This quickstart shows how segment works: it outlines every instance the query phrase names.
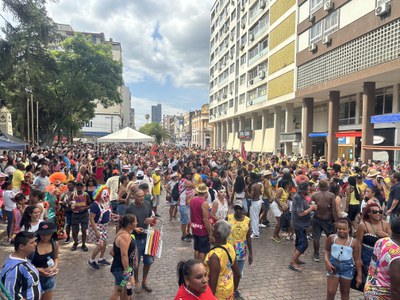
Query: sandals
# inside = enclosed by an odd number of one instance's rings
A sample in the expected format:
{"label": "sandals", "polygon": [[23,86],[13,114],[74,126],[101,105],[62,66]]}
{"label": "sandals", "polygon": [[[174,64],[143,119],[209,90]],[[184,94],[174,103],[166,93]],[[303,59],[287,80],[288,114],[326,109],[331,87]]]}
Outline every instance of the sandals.
{"label": "sandals", "polygon": [[301,268],[297,268],[291,264],[290,263],[288,267],[291,271],[292,270],[296,272],[301,273],[303,269]]}
{"label": "sandals", "polygon": [[138,294],[139,293],[141,293],[142,288],[140,287],[142,286],[135,286],[134,288],[134,292]]}
{"label": "sandals", "polygon": [[280,239],[275,237],[271,237],[271,241],[272,240],[277,243],[281,242],[281,240]]}
{"label": "sandals", "polygon": [[147,292],[152,292],[152,288],[148,285],[146,284],[142,284],[142,288]]}
{"label": "sandals", "polygon": [[307,263],[299,259],[297,260],[297,264],[302,265],[306,264]]}

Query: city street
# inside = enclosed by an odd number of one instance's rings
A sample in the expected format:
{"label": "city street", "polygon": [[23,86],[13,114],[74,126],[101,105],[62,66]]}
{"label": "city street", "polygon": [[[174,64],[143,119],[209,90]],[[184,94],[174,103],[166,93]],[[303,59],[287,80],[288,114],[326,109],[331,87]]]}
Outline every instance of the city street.
{"label": "city street", "polygon": [[[325,299],[326,282],[323,262],[317,263],[312,261],[311,255],[312,243],[309,243],[309,248],[303,258],[306,262],[305,268],[302,273],[297,273],[288,269],[288,263],[294,247],[294,241],[283,241],[277,244],[270,239],[272,228],[261,228],[261,238],[253,240],[254,260],[252,267],[246,264],[243,278],[240,283],[240,290],[245,298],[250,300],[257,299]],[[82,252],[79,247],[75,253],[70,251],[71,244],[66,245],[61,241],[60,272],[56,280],[55,300],[84,299],[108,299],[113,289],[113,277],[110,271],[110,267],[101,267],[100,271],[93,270],[87,263],[91,251],[94,246],[89,246],[89,253]],[[161,260],[157,258],[150,271],[149,283],[153,289],[152,293],[143,292],[134,295],[134,299],[173,299],[178,288],[177,284],[176,267],[179,260],[192,258],[192,243],[180,241],[180,229],[179,222],[169,223],[167,206],[164,202],[160,211],[163,220],[167,220],[164,225],[163,248]],[[9,246],[5,246],[3,238],[0,255],[2,262],[13,249]],[[364,299],[361,293],[351,291],[351,299]],[[114,227],[109,231],[112,232],[107,253],[111,248],[114,235]],[[340,299],[339,292],[336,298]]]}

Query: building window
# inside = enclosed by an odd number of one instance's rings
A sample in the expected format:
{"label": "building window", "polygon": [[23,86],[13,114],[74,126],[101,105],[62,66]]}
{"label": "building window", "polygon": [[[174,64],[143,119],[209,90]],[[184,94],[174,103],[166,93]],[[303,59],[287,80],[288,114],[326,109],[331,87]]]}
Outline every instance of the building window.
{"label": "building window", "polygon": [[246,79],[246,74],[244,74],[240,76],[240,85],[243,85],[245,83]]}
{"label": "building window", "polygon": [[355,124],[356,110],[356,95],[350,95],[352,96],[345,97],[340,99],[339,118],[339,125],[350,125]]}
{"label": "building window", "polygon": [[375,114],[379,115],[381,114],[392,113],[393,99],[393,89],[394,88],[390,87],[389,88],[385,88],[379,89],[376,90],[376,97]]}
{"label": "building window", "polygon": [[245,54],[241,56],[240,61],[240,65],[242,65],[246,63],[246,54]]}
{"label": "building window", "polygon": [[310,3],[310,14],[312,14],[318,10],[323,6],[323,0],[311,0]]}
{"label": "building window", "polygon": [[310,30],[310,43],[315,43],[322,39],[322,21],[320,21],[312,26]]}
{"label": "building window", "polygon": [[334,32],[338,29],[338,12],[339,11],[335,10],[326,17],[325,16],[324,23],[324,35],[328,35]]}
{"label": "building window", "polygon": [[267,128],[274,128],[274,113],[269,113],[267,121]]}
{"label": "building window", "polygon": [[239,97],[239,104],[243,104],[245,100],[245,94],[241,94]]}

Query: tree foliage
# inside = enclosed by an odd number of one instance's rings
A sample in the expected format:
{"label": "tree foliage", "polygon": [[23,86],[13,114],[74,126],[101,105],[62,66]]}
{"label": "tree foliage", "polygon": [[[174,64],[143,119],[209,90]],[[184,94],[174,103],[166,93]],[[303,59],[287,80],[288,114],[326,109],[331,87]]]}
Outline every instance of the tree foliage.
{"label": "tree foliage", "polygon": [[160,124],[152,122],[153,123],[150,123],[146,124],[139,129],[140,132],[150,136],[154,137],[157,144],[159,144],[163,141],[170,139],[170,135],[169,131],[161,126]]}
{"label": "tree foliage", "polygon": [[39,100],[40,135],[43,139],[48,141],[56,134],[70,135],[77,132],[82,125],[94,117],[94,110],[98,102],[106,107],[123,102],[119,93],[119,88],[122,84],[122,67],[121,62],[114,61],[112,56],[111,45],[99,44],[93,44],[91,40],[82,35],[77,35],[62,42],[60,50],[49,50],[49,46],[59,39],[53,21],[48,17],[45,7],[46,0],[3,0],[3,8],[11,13],[14,18],[13,24],[8,23],[2,28],[4,39],[0,38],[0,99],[4,99],[13,114],[13,123],[16,133],[22,137],[26,136],[27,123],[26,100],[33,94],[35,99]]}

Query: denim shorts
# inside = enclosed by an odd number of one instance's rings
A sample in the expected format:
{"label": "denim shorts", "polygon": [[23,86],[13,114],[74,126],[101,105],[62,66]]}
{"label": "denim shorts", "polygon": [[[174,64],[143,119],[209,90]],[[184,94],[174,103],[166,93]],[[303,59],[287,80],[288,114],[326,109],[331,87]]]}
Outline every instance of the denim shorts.
{"label": "denim shorts", "polygon": [[296,236],[295,243],[295,249],[299,251],[299,252],[303,254],[306,250],[308,247],[308,241],[307,236],[306,229],[296,228],[295,226],[295,232]]}
{"label": "denim shorts", "polygon": [[269,199],[263,199],[265,210],[269,210],[270,206],[270,204]]}
{"label": "denim shorts", "polygon": [[343,278],[344,279],[352,280],[353,278],[355,265],[352,259],[339,261],[331,256],[330,259],[331,264],[335,267],[335,272],[333,273],[327,273],[327,276]]}
{"label": "denim shorts", "polygon": [[154,261],[154,257],[149,255],[145,255],[144,252],[145,251],[146,239],[136,239],[136,243],[137,247],[138,263],[139,265],[141,257],[143,257],[143,264],[146,265],[151,265]]}
{"label": "denim shorts", "polygon": [[185,205],[180,205],[179,207],[180,217],[180,221],[182,225],[186,225],[190,223],[190,207]]}
{"label": "denim shorts", "polygon": [[116,270],[111,272],[114,277],[115,281],[115,285],[117,286],[121,286],[120,285],[124,278],[123,273],[124,275],[124,270]]}
{"label": "denim shorts", "polygon": [[55,286],[55,278],[54,276],[48,277],[40,276],[40,282],[42,289],[42,293],[49,292],[53,290],[54,290]]}

